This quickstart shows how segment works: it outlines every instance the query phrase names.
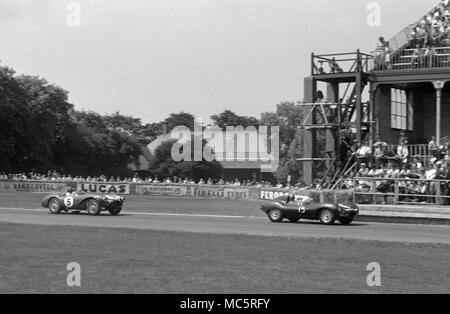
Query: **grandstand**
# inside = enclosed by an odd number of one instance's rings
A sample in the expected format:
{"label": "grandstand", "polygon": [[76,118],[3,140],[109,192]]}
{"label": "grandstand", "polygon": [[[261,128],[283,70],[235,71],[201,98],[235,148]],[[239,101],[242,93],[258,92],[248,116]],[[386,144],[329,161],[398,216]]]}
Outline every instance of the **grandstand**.
{"label": "grandstand", "polygon": [[[416,179],[439,179],[432,176],[426,176],[425,172],[435,168],[436,164],[442,162],[446,174],[435,175],[446,179],[449,171],[445,157],[448,153],[450,129],[450,98],[450,42],[450,1],[444,0],[415,22],[409,25],[388,41],[381,37],[376,50],[370,53],[356,52],[318,54],[313,53],[311,57],[311,75],[304,80],[305,97],[303,103],[306,120],[301,127],[305,142],[302,161],[305,183],[310,184],[320,182],[321,188],[336,188],[351,175],[355,176],[360,169],[361,160],[370,167],[396,167],[399,173],[403,170],[413,174]],[[413,161],[425,165],[423,170],[414,172]],[[375,162],[375,156],[377,148],[379,154],[386,157]],[[367,156],[361,156],[361,151],[366,151]],[[319,86],[326,86],[325,90],[320,90]],[[402,151],[406,155],[401,157]]]}

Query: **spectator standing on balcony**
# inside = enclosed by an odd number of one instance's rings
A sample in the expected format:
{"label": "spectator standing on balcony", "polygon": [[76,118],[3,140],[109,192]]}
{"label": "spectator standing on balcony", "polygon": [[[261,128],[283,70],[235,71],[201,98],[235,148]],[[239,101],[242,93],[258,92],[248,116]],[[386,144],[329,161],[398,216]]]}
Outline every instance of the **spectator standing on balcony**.
{"label": "spectator standing on balcony", "polygon": [[376,49],[374,52],[374,57],[375,69],[378,70],[383,69],[385,60],[385,56],[386,48],[388,48],[389,44],[389,42],[385,41],[384,37],[379,37]]}
{"label": "spectator standing on balcony", "polygon": [[424,59],[426,67],[432,67],[437,66],[436,61],[436,59],[437,53],[435,48],[428,44],[424,51]]}
{"label": "spectator standing on balcony", "polygon": [[356,155],[357,163],[361,166],[363,163],[367,165],[369,164],[371,155],[372,154],[372,150],[368,142],[369,141],[365,141],[363,145],[357,150]]}
{"label": "spectator standing on balcony", "polygon": [[397,159],[399,162],[401,168],[405,167],[408,163],[409,153],[408,148],[403,140],[400,145],[397,149]]}
{"label": "spectator standing on balcony", "polygon": [[438,148],[436,143],[436,139],[435,136],[431,136],[431,138],[428,144],[428,148],[430,155],[436,158],[438,157]]}
{"label": "spectator standing on balcony", "polygon": [[390,42],[387,42],[387,46],[385,48],[384,56],[384,60],[387,70],[391,70],[393,69],[391,59],[391,54],[393,50],[390,48],[389,43]]}
{"label": "spectator standing on balcony", "polygon": [[389,45],[389,42],[385,40],[385,38],[381,36],[378,39],[377,50],[384,51],[386,47],[390,46]]}
{"label": "spectator standing on balcony", "polygon": [[380,143],[377,143],[377,145],[374,152],[375,163],[375,167],[379,170],[386,161],[386,158],[384,148]]}
{"label": "spectator standing on balcony", "polygon": [[419,67],[420,68],[423,62],[423,52],[419,45],[416,45],[416,47],[414,51],[413,52],[411,60],[411,64],[413,68]]}

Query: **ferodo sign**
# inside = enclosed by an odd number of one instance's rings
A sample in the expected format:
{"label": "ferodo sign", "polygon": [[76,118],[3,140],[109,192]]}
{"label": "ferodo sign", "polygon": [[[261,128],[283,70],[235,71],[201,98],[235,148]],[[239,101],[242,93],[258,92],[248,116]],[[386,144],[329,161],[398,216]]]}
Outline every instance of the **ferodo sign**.
{"label": "ferodo sign", "polygon": [[185,186],[164,186],[158,185],[136,185],[136,193],[139,195],[146,195],[151,196],[149,195],[162,196],[186,196],[187,194],[187,187]]}
{"label": "ferodo sign", "polygon": [[273,200],[281,196],[289,195],[289,193],[285,191],[281,191],[265,190],[260,190],[260,199],[263,200]]}
{"label": "ferodo sign", "polygon": [[117,184],[103,183],[105,184],[99,183],[78,183],[77,185],[77,189],[81,191],[84,191],[88,193],[94,193],[115,194],[129,194],[130,192],[130,188],[129,184]]}

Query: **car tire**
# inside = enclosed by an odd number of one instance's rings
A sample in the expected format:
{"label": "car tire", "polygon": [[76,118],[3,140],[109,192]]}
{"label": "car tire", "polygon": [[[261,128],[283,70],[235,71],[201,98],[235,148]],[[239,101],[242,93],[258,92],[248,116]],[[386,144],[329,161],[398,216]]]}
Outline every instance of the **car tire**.
{"label": "car tire", "polygon": [[353,219],[351,218],[339,218],[338,221],[343,225],[350,225],[353,221]]}
{"label": "car tire", "polygon": [[319,213],[319,219],[322,224],[327,225],[331,225],[335,223],[336,218],[332,210],[328,209],[322,209]]}
{"label": "car tire", "polygon": [[112,216],[118,216],[120,213],[122,209],[122,207],[117,207],[119,208],[110,209],[108,210]]}
{"label": "car tire", "polygon": [[93,199],[89,199],[86,203],[86,208],[89,214],[93,216],[95,216],[99,215],[101,211],[101,207],[99,202],[97,200]]}
{"label": "car tire", "polygon": [[300,218],[289,218],[289,221],[292,223],[298,223],[300,220]]}
{"label": "car tire", "polygon": [[48,207],[51,214],[60,214],[62,210],[62,207],[58,199],[57,198],[53,198],[49,200]]}
{"label": "car tire", "polygon": [[272,209],[268,211],[268,216],[271,222],[278,223],[282,221],[283,220],[283,216],[281,210],[277,209]]}

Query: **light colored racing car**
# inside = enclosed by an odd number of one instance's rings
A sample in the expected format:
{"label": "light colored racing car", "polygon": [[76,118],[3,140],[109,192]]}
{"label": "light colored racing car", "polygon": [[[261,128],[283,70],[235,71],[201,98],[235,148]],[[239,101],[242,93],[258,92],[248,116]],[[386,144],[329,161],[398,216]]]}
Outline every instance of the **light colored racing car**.
{"label": "light colored racing car", "polygon": [[72,192],[70,191],[63,194],[50,194],[43,198],[42,202],[42,206],[49,209],[52,214],[58,214],[65,210],[66,212],[73,211],[83,211],[85,210],[90,214],[95,216],[100,214],[103,211],[109,211],[110,214],[116,216],[120,214],[125,199],[123,197],[116,195],[104,195],[90,194],[83,192]]}

